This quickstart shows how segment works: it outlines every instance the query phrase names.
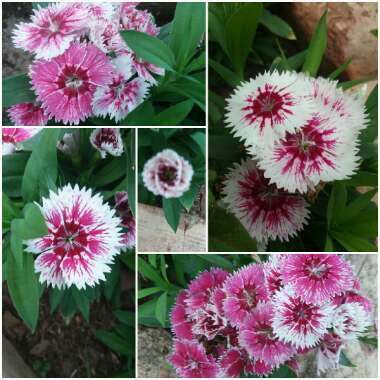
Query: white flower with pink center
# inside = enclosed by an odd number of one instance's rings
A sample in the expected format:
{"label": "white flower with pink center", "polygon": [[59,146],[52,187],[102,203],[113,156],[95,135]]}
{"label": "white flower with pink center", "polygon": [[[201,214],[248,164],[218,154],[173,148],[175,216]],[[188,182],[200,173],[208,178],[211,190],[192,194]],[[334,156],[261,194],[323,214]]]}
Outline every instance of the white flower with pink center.
{"label": "white flower with pink center", "polygon": [[251,160],[247,160],[239,164],[235,164],[226,177],[223,190],[224,200],[228,208],[238,219],[253,238],[260,242],[265,243],[271,239],[279,239],[282,241],[286,241],[300,231],[306,223],[309,213],[307,203],[300,195],[288,193],[278,189],[274,185],[270,185],[268,180],[264,177],[263,173],[257,166],[255,161]]}
{"label": "white flower with pink center", "polygon": [[189,162],[174,151],[170,149],[166,149],[154,156],[145,163],[142,175],[145,187],[155,195],[160,195],[166,198],[176,198],[180,197],[189,190],[194,172],[192,166]]}
{"label": "white flower with pink center", "polygon": [[334,295],[342,293],[353,286],[354,280],[354,274],[352,268],[349,263],[339,256],[331,254],[293,254],[287,256],[283,261],[281,268],[281,275],[284,283],[292,286],[302,299],[309,303],[320,304],[332,298]]}
{"label": "white flower with pink center", "polygon": [[250,356],[263,361],[272,366],[277,366],[285,362],[292,357],[295,351],[289,343],[282,342],[275,335],[272,328],[273,306],[269,303],[259,303],[248,315],[240,327],[239,334],[239,342],[249,354]]}
{"label": "white flower with pink center", "polygon": [[250,266],[244,267],[229,277],[225,282],[224,289],[226,296],[223,304],[225,316],[233,326],[240,326],[251,311],[257,306],[259,302],[267,302],[269,299],[269,295],[265,285],[264,273],[262,267],[257,264],[251,264]]}
{"label": "white flower with pink center", "polygon": [[334,308],[329,301],[320,305],[312,304],[305,302],[289,285],[274,294],[273,305],[274,315],[272,321],[273,332],[282,342],[289,343],[296,348],[304,349],[313,347],[318,343],[331,327],[334,312]]}
{"label": "white flower with pink center", "polygon": [[13,41],[16,47],[21,48],[27,51],[35,54],[37,59],[49,59],[57,56],[63,53],[69,48],[70,44],[85,32],[87,15],[83,8],[76,3],[71,4],[65,3],[55,3],[50,5],[45,8],[39,8],[35,10],[30,23],[22,23],[16,26],[13,37]]}
{"label": "white flower with pink center", "polygon": [[7,111],[11,120],[15,125],[26,126],[43,126],[47,124],[49,117],[45,114],[43,109],[40,106],[33,103],[22,103],[11,106]]}
{"label": "white flower with pink center", "polygon": [[296,133],[287,133],[284,139],[276,143],[272,149],[261,152],[258,165],[265,172],[265,177],[270,179],[270,183],[274,183],[277,187],[282,188],[290,192],[298,191],[305,194],[309,189],[313,189],[321,182],[327,182],[346,179],[354,174],[359,164],[357,140],[353,139],[347,125],[341,122],[337,116],[333,114],[329,115],[315,114]]}
{"label": "white flower with pink center", "polygon": [[94,46],[75,42],[61,55],[50,60],[37,61],[31,68],[31,75],[33,87],[37,95],[38,100],[42,102],[42,107],[49,116],[54,116],[57,121],[61,121],[65,124],[77,124],[93,114],[91,104],[93,96],[97,87],[111,84],[113,75],[113,68],[106,55]]}
{"label": "white flower with pink center", "polygon": [[226,122],[228,127],[232,128],[233,134],[243,140],[246,146],[253,146],[255,150],[270,147],[277,141],[284,137],[287,132],[292,133],[296,131],[299,126],[304,124],[309,118],[314,109],[313,101],[307,98],[305,92],[305,85],[306,79],[293,72],[289,72],[279,73],[275,70],[274,72],[261,74],[247,82],[243,82],[235,91],[233,95],[227,100],[227,107]]}
{"label": "white flower with pink center", "polygon": [[370,315],[366,311],[363,306],[359,303],[346,303],[336,308],[333,318],[332,326],[335,333],[344,341],[351,340],[355,340],[359,337],[364,334],[368,327],[370,327],[371,323]]}
{"label": "white flower with pink center", "polygon": [[118,122],[123,119],[132,111],[143,102],[148,93],[150,85],[141,78],[135,78],[131,80],[133,73],[133,68],[130,57],[127,55],[123,55],[112,60],[114,68],[114,75],[112,81],[109,85],[97,88],[92,101],[93,110],[95,115],[103,117],[108,116]]}
{"label": "white flower with pink center", "polygon": [[120,226],[120,219],[115,216],[115,210],[112,210],[108,204],[104,203],[100,194],[92,195],[92,191],[85,188],[81,189],[77,186],[66,185],[55,193],[51,191],[48,198],[43,198],[40,208],[48,227],[48,234],[40,238],[25,241],[27,251],[38,255],[35,261],[35,271],[40,274],[40,282],[61,289],[74,285],[79,289],[83,289],[87,286],[93,287],[101,281],[105,281],[105,274],[111,271],[110,264],[114,262],[114,257],[118,255],[122,246],[122,238]]}
{"label": "white flower with pink center", "polygon": [[324,337],[319,346],[317,352],[316,361],[317,359],[317,374],[319,375],[324,372],[330,369],[339,369],[339,362],[341,351],[343,347],[342,341],[340,337],[333,333],[327,333]]}
{"label": "white flower with pink center", "polygon": [[122,234],[122,238],[123,250],[127,250],[132,248],[135,246],[136,234],[136,226],[135,219],[132,213],[130,206],[127,192],[117,192],[115,195],[115,203],[117,214],[121,219],[121,226],[125,230]]}
{"label": "white flower with pink center", "polygon": [[42,130],[42,128],[35,128],[2,128],[2,154],[4,155],[13,153],[16,150],[22,147],[21,143],[29,139],[35,135]]}
{"label": "white flower with pink center", "polygon": [[102,158],[106,158],[107,154],[114,156],[121,156],[124,150],[122,138],[120,132],[119,128],[97,128],[91,133],[90,137],[90,141],[93,147],[99,151]]}

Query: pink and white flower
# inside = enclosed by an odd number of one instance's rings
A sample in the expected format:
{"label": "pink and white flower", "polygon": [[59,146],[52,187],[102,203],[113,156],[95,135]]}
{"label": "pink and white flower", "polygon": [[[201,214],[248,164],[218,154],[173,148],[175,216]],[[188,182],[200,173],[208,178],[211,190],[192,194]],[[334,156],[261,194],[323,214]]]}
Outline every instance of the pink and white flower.
{"label": "pink and white flower", "polygon": [[218,363],[220,370],[218,377],[220,378],[227,377],[239,378],[242,372],[246,374],[253,373],[255,364],[254,365],[254,360],[249,358],[248,354],[242,349],[236,347],[232,347],[225,352],[221,357]]}
{"label": "pink and white flower", "polygon": [[285,362],[292,357],[295,351],[289,343],[282,342],[274,335],[272,327],[273,307],[270,303],[259,303],[248,315],[240,327],[239,334],[239,341],[242,347],[248,352],[250,356],[263,361],[272,366],[277,366]]}
{"label": "pink and white flower", "polygon": [[343,345],[342,341],[340,337],[333,333],[327,333],[324,337],[319,346],[317,352],[316,361],[317,359],[317,374],[319,375],[324,372],[330,369],[339,369],[339,360],[341,352]]}
{"label": "pink and white flower", "polygon": [[156,25],[153,18],[153,15],[146,10],[140,10],[136,8],[130,3],[122,3],[120,7],[120,13],[121,25],[122,29],[127,30],[133,30],[145,33],[152,36],[157,36],[160,29]]}
{"label": "pink and white flower", "polygon": [[287,255],[285,254],[279,254],[275,255],[271,255],[268,260],[263,264],[263,268],[266,282],[267,289],[272,296],[275,292],[281,289],[284,285],[283,280],[282,282],[281,266],[283,262]]}
{"label": "pink and white flower", "polygon": [[102,158],[106,158],[107,154],[114,156],[120,156],[123,154],[124,150],[122,138],[120,132],[119,128],[97,128],[91,133],[90,137],[90,141],[93,147],[99,151]]}
{"label": "pink and white flower", "polygon": [[194,171],[191,164],[186,160],[171,149],[166,149],[154,156],[145,163],[142,175],[145,187],[155,195],[160,195],[166,198],[176,198],[180,197],[189,190]]}
{"label": "pink and white flower", "polygon": [[267,290],[265,284],[264,272],[261,266],[257,264],[252,264],[241,269],[232,275],[225,281],[224,288],[226,295],[224,303],[224,314],[233,326],[238,326],[242,324],[247,316],[253,308],[255,308],[259,302],[265,302],[269,300]]}
{"label": "pink and white flower", "polygon": [[284,137],[286,133],[291,133],[295,132],[299,125],[303,125],[309,119],[314,107],[312,100],[307,98],[305,91],[305,87],[306,79],[293,72],[288,72],[280,73],[276,71],[271,73],[267,72],[239,85],[232,96],[227,101],[227,107],[226,122],[228,127],[232,128],[233,134],[243,140],[246,146],[251,146],[259,150],[263,147],[271,147],[274,142],[278,141]]}
{"label": "pink and white flower", "polygon": [[262,171],[258,169],[255,161],[251,160],[247,160],[239,164],[234,164],[225,178],[223,191],[224,199],[228,209],[235,215],[252,237],[259,242],[264,243],[271,239],[278,239],[288,241],[290,237],[295,236],[298,231],[302,230],[307,220],[309,213],[306,202],[300,195],[292,194],[277,189],[274,185],[270,185],[268,180],[264,176]]}
{"label": "pink and white flower", "polygon": [[27,51],[35,54],[37,59],[49,59],[57,56],[65,52],[69,47],[71,43],[84,33],[87,19],[87,14],[76,4],[57,3],[48,5],[46,8],[38,8],[31,17],[31,22],[27,23],[23,22],[16,26],[13,37],[13,41],[16,47],[21,48]]}
{"label": "pink and white flower", "polygon": [[207,355],[203,346],[199,343],[195,341],[177,340],[174,344],[173,352],[169,359],[169,360],[176,370],[179,375],[185,378],[197,378],[201,377],[208,378],[212,378],[217,377],[218,367],[216,362],[212,355]]}
{"label": "pink and white flower", "polygon": [[366,330],[371,324],[370,316],[361,304],[353,302],[354,303],[346,303],[336,308],[333,318],[332,326],[335,333],[341,338],[345,341],[350,340],[355,340],[366,331]]}
{"label": "pink and white flower", "polygon": [[171,311],[170,317],[172,330],[176,337],[182,339],[191,340],[195,338],[192,329],[193,324],[191,319],[188,315],[186,311],[186,300],[188,296],[188,291],[181,291],[178,295],[174,306]]}
{"label": "pink and white flower", "polygon": [[95,91],[98,86],[104,86],[111,83],[113,75],[113,68],[106,55],[94,46],[75,42],[61,55],[48,61],[44,60],[36,62],[32,67],[31,71],[32,83],[37,95],[38,100],[42,102],[42,107],[49,116],[54,116],[57,121],[63,121],[64,124],[77,124],[92,114],[91,102]]}
{"label": "pink and white flower", "polygon": [[358,140],[352,138],[349,126],[339,120],[338,116],[331,114],[327,116],[316,113],[304,124],[300,124],[301,128],[292,133],[286,133],[283,140],[276,142],[273,148],[261,152],[258,165],[264,172],[265,177],[270,179],[270,183],[290,192],[298,191],[304,194],[309,189],[313,189],[321,182],[327,182],[346,179],[354,174],[359,164],[358,147]]}
{"label": "pink and white flower", "polygon": [[83,289],[87,286],[93,287],[101,281],[105,281],[105,274],[112,270],[109,265],[113,263],[114,257],[118,255],[122,246],[122,239],[120,227],[120,221],[108,204],[104,203],[100,194],[92,195],[92,191],[85,188],[81,189],[77,186],[66,185],[55,193],[51,191],[48,198],[43,198],[40,209],[48,227],[48,234],[43,237],[25,241],[27,251],[38,255],[35,261],[35,271],[40,274],[40,282],[62,289],[74,285],[79,289]]}
{"label": "pink and white flower", "polygon": [[123,230],[122,237],[122,243],[123,245],[122,250],[127,250],[132,248],[135,246],[136,236],[136,226],[135,219],[132,213],[130,206],[127,192],[117,192],[115,195],[115,203],[117,214],[121,219],[121,226],[125,232]]}
{"label": "pink and white flower", "polygon": [[96,116],[104,117],[108,115],[117,122],[123,119],[132,111],[143,102],[148,93],[150,85],[142,79],[138,77],[130,80],[133,74],[133,70],[132,63],[128,55],[123,55],[112,60],[114,68],[114,75],[112,81],[109,85],[102,87],[98,87],[95,92],[92,102],[93,111]]}
{"label": "pink and white flower", "polygon": [[337,255],[329,254],[293,254],[286,257],[281,266],[282,279],[285,284],[291,285],[305,302],[310,303],[320,304],[332,298],[334,295],[342,293],[353,286],[354,280],[354,276],[352,268],[349,263]]}
{"label": "pink and white flower", "polygon": [[289,285],[274,294],[273,303],[274,315],[272,321],[272,326],[275,336],[279,338],[282,342],[289,343],[296,348],[304,349],[313,347],[318,343],[331,327],[332,323],[334,308],[329,301],[319,305],[311,304],[303,301],[299,294]]}
{"label": "pink and white flower", "polygon": [[5,155],[13,153],[16,150],[22,147],[21,143],[29,139],[35,135],[42,130],[42,128],[35,128],[2,128],[2,154]]}
{"label": "pink and white flower", "polygon": [[33,103],[20,103],[10,107],[7,111],[11,120],[15,125],[26,126],[43,126],[47,124],[49,117],[45,114],[43,109],[40,106]]}

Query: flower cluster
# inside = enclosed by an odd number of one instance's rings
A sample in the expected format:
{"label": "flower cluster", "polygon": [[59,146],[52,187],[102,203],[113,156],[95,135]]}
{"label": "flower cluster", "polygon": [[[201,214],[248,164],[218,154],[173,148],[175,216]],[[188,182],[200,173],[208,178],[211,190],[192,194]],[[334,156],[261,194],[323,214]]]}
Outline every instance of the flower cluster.
{"label": "flower cluster", "polygon": [[[112,270],[109,265],[113,263],[115,256],[119,255],[122,248],[127,245],[126,239],[122,233],[122,228],[128,218],[125,217],[125,207],[121,207],[123,200],[116,197],[118,212],[123,220],[119,219],[115,214],[116,210],[111,209],[109,205],[103,202],[103,198],[99,194],[93,195],[91,189],[81,188],[77,186],[66,185],[55,193],[51,191],[48,198],[43,198],[40,208],[48,228],[48,234],[40,238],[25,241],[27,251],[38,255],[35,261],[35,271],[40,274],[40,283],[45,282],[49,285],[56,286],[60,289],[74,285],[80,290],[88,286],[94,286],[105,279],[105,274]],[[127,244],[130,248],[132,242],[130,237]]]}
{"label": "flower cluster", "polygon": [[152,74],[164,75],[164,70],[140,59],[136,55],[127,45],[121,36],[120,31],[133,30],[155,36],[160,32],[150,13],[136,8],[139,3],[77,3],[55,3],[35,10],[30,22],[24,22],[16,26],[13,36],[15,46],[35,55],[35,61],[31,67],[29,74],[37,102],[17,104],[9,108],[9,116],[16,125],[44,125],[51,119],[64,124],[77,124],[92,116],[104,117],[108,116],[118,122],[124,118],[143,101],[152,85],[157,84]]}
{"label": "flower cluster", "polygon": [[265,243],[270,239],[286,240],[302,228],[308,214],[307,205],[302,195],[316,190],[318,186],[326,182],[347,179],[355,173],[359,162],[358,147],[360,131],[366,127],[367,123],[364,102],[360,97],[346,94],[337,86],[337,82],[321,78],[313,78],[293,72],[278,72],[260,74],[256,78],[241,84],[227,101],[226,123],[232,130],[233,134],[242,140],[251,158],[230,170],[224,188],[225,200],[229,209],[236,215],[251,235],[261,243]]}
{"label": "flower cluster", "polygon": [[313,351],[316,355],[318,373],[338,367],[339,359],[342,348],[362,335],[371,324],[372,302],[361,294],[359,281],[355,276],[349,263],[339,255],[307,254],[291,254],[287,255],[273,255],[264,264],[251,264],[231,274],[221,269],[213,269],[202,273],[190,283],[188,289],[180,292],[171,313],[171,326],[175,337],[173,351],[169,358],[170,363],[175,367],[180,376],[189,378],[200,377],[237,377],[253,374],[257,376],[268,375],[281,365],[286,365],[297,372],[300,356]]}
{"label": "flower cluster", "polygon": [[190,163],[171,149],[166,149],[151,158],[145,163],[142,175],[145,187],[154,194],[163,196],[165,198],[177,198],[182,196],[185,192],[189,190],[193,174],[193,169]]}

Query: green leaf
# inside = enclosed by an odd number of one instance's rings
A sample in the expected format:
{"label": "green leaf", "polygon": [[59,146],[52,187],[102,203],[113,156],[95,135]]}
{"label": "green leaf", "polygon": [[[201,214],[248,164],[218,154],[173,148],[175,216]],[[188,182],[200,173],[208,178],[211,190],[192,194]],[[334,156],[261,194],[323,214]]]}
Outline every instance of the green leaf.
{"label": "green leaf", "polygon": [[2,222],[3,234],[10,228],[11,222],[14,218],[16,218],[19,212],[19,210],[15,205],[3,191],[2,196]]}
{"label": "green leaf", "polygon": [[346,90],[358,85],[363,84],[375,78],[364,78],[362,79],[357,79],[338,83],[337,87],[341,88],[344,90]]}
{"label": "green leaf", "polygon": [[204,156],[205,156],[206,144],[206,140],[205,133],[202,131],[196,131],[198,132],[193,132],[190,136],[197,144],[199,147]]}
{"label": "green leaf", "polygon": [[2,84],[2,107],[7,108],[15,104],[26,102],[32,102],[36,99],[35,93],[31,90],[30,78],[25,74],[20,74],[3,79]]}
{"label": "green leaf", "polygon": [[262,15],[260,19],[260,23],[266,27],[270,31],[280,37],[291,40],[295,40],[296,37],[291,27],[283,20],[277,16],[271,13],[268,9],[264,9]]}
{"label": "green leaf", "polygon": [[359,340],[364,343],[369,345],[377,349],[378,347],[378,338],[376,337],[362,336],[358,338],[360,339]]}
{"label": "green leaf", "polygon": [[150,101],[145,101],[130,113],[129,113],[127,117],[119,122],[119,125],[124,126],[143,126],[150,125],[152,120],[155,115],[153,106]]}
{"label": "green leaf", "polygon": [[327,208],[327,216],[326,214],[328,228],[333,225],[336,218],[344,208],[346,203],[347,197],[347,191],[344,185],[340,182],[335,182],[332,189],[329,200]]}
{"label": "green leaf", "polygon": [[335,79],[339,77],[347,68],[351,62],[352,60],[352,58],[349,59],[329,75],[330,80],[331,79]]}
{"label": "green leaf", "polygon": [[19,265],[13,254],[8,254],[7,273],[7,282],[10,295],[14,306],[20,316],[33,333],[37,325],[39,310],[40,287],[34,267],[34,259],[32,254],[26,254],[22,265]]}
{"label": "green leaf", "polygon": [[374,244],[360,237],[346,231],[342,232],[341,231],[331,230],[330,233],[348,252],[376,252],[378,248]]}
{"label": "green leaf", "polygon": [[73,287],[72,290],[73,297],[75,301],[76,305],[87,322],[89,322],[90,304],[89,300],[84,293],[84,292],[79,290],[75,287]]}
{"label": "green leaf", "polygon": [[170,284],[163,279],[160,275],[158,271],[157,271],[141,257],[139,255],[138,260],[138,270],[140,274],[146,278],[150,279],[152,282],[163,290],[169,290],[170,288]]}
{"label": "green leaf", "polygon": [[178,2],[176,6],[175,14],[173,19],[169,45],[175,56],[178,69],[181,71],[193,55],[205,31],[205,3]]}
{"label": "green leaf", "polygon": [[191,185],[189,190],[184,193],[180,198],[178,198],[183,207],[188,211],[190,210],[198,194],[199,188],[199,184],[198,184],[194,181],[192,181]]}
{"label": "green leaf", "polygon": [[95,187],[100,187],[114,182],[122,177],[126,175],[127,168],[124,160],[120,157],[115,158],[111,156],[108,161],[104,166],[94,173],[91,180],[91,184]]}
{"label": "green leaf", "polygon": [[302,71],[307,73],[311,76],[316,76],[318,72],[321,63],[327,46],[327,25],[326,21],[327,15],[327,10],[321,18],[314,32],[310,43],[305,61],[303,66]]}
{"label": "green leaf", "polygon": [[48,229],[44,218],[39,207],[33,203],[29,203],[24,207],[24,212],[25,218],[24,216],[26,226],[28,229],[28,235],[31,236],[31,234],[35,238],[48,234]]}
{"label": "green leaf", "polygon": [[172,198],[168,199],[164,198],[162,200],[165,217],[168,223],[174,232],[176,232],[180,221],[180,219],[182,208],[180,201],[176,198]]}
{"label": "green leaf", "polygon": [[230,271],[233,271],[234,268],[232,263],[231,262],[220,255],[214,254],[199,254],[201,255],[197,255],[197,256],[206,261],[211,263],[212,264]]}
{"label": "green leaf", "polygon": [[128,326],[133,327],[135,326],[135,313],[130,311],[122,310],[116,310],[115,309],[114,314],[120,322]]}
{"label": "green leaf", "polygon": [[345,207],[341,209],[339,213],[336,216],[334,225],[335,224],[345,223],[348,222],[357,216],[372,200],[372,198],[377,194],[377,189],[373,189],[363,194],[358,195],[354,200]]}
{"label": "green leaf", "polygon": [[234,88],[239,85],[241,81],[240,77],[237,75],[232,71],[225,66],[209,58],[209,66],[228,84],[232,87]]}
{"label": "green leaf", "polygon": [[162,41],[156,37],[151,36],[145,33],[129,30],[125,31],[121,31],[120,33],[122,37],[127,44],[137,55],[140,58],[159,67],[163,68],[172,72],[175,65],[175,58],[173,53],[169,47]]}
{"label": "green leaf", "polygon": [[339,358],[339,364],[348,367],[356,367],[356,365],[355,365],[350,361],[346,355],[344,350],[341,350]]}
{"label": "green leaf", "polygon": [[324,250],[324,252],[334,252],[334,244],[333,239],[328,235],[330,234],[327,234],[326,239]]}
{"label": "green leaf", "polygon": [[128,342],[115,333],[110,331],[102,330],[96,330],[95,333],[95,337],[108,347],[113,351],[121,355],[130,356],[134,356],[134,346],[132,349],[131,345],[127,344]]}
{"label": "green leaf", "polygon": [[191,60],[189,64],[187,65],[185,69],[185,73],[191,73],[195,71],[204,70],[205,68],[205,64],[206,56],[204,52],[202,52],[198,57]]}
{"label": "green leaf", "polygon": [[228,50],[229,56],[235,71],[242,80],[244,77],[245,64],[251,49],[256,31],[262,12],[263,6],[259,3],[245,3],[228,19],[225,27],[227,48]]}
{"label": "green leaf", "polygon": [[24,200],[29,201],[39,200],[41,196],[44,196],[48,194],[50,189],[55,188],[55,184],[58,172],[57,163],[57,150],[56,146],[59,134],[59,129],[55,128],[45,128],[42,132],[38,148],[34,149],[27,163],[22,183],[22,193]]}
{"label": "green leaf", "polygon": [[268,377],[271,378],[296,378],[298,377],[296,373],[290,368],[286,365],[281,365],[281,366],[273,371]]}
{"label": "green leaf", "polygon": [[378,177],[377,173],[365,172],[366,171],[361,171],[349,179],[342,181],[341,182],[348,186],[358,187],[359,186],[366,186],[377,187],[378,181]]}
{"label": "green leaf", "polygon": [[166,326],[167,314],[167,294],[165,291],[158,299],[156,304],[155,315],[157,319],[164,328]]}
{"label": "green leaf", "polygon": [[60,290],[57,288],[52,288],[50,291],[49,296],[50,308],[50,312],[52,315],[57,308],[62,300],[63,297],[65,292],[64,290]]}
{"label": "green leaf", "polygon": [[147,297],[151,295],[162,291],[162,288],[158,287],[149,287],[151,288],[146,288],[138,291],[138,299],[141,299]]}
{"label": "green leaf", "polygon": [[159,126],[176,126],[180,124],[188,115],[192,109],[194,104],[192,100],[186,100],[176,104],[166,109],[155,116],[152,121],[150,125]]}
{"label": "green leaf", "polygon": [[33,2],[32,4],[32,8],[35,9],[45,8],[49,6],[50,4],[50,2]]}
{"label": "green leaf", "polygon": [[136,165],[135,161],[136,147],[136,129],[131,129],[128,135],[127,142],[127,147],[126,162],[127,168],[126,172],[127,178],[126,176],[127,184],[126,188],[128,196],[129,205],[134,216],[136,215],[135,209],[136,205],[136,196],[135,192],[136,186]]}

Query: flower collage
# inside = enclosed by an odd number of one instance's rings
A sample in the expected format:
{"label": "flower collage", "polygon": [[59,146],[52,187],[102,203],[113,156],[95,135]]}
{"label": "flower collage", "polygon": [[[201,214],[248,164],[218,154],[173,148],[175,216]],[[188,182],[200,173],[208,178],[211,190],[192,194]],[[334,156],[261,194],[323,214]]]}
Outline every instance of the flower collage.
{"label": "flower collage", "polygon": [[3,1],[2,6],[2,283],[2,378],[258,378],[378,378],[378,122],[378,2],[221,2],[217,1],[139,2],[17,2]]}

